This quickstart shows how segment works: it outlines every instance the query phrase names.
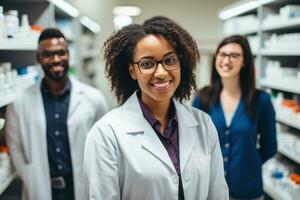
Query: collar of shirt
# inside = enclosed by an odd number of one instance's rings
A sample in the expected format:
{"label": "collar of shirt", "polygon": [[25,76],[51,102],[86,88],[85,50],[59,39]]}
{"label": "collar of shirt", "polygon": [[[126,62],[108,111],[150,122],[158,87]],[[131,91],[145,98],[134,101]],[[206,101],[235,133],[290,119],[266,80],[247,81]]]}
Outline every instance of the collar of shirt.
{"label": "collar of shirt", "polygon": [[[149,123],[153,129],[158,123],[160,127],[160,122],[153,116],[149,110],[144,104],[141,99],[141,92],[139,91],[137,91],[138,100],[141,107],[142,112],[144,117]],[[171,100],[168,112],[168,117],[169,119],[168,126],[173,126],[177,125],[176,109],[175,106],[174,102]]]}
{"label": "collar of shirt", "polygon": [[[53,96],[50,91],[46,82],[44,78],[41,83],[41,89],[42,93],[50,96]],[[64,95],[70,94],[71,90],[71,82],[69,78],[65,87],[62,91],[59,96],[61,97],[62,96],[66,96]]]}

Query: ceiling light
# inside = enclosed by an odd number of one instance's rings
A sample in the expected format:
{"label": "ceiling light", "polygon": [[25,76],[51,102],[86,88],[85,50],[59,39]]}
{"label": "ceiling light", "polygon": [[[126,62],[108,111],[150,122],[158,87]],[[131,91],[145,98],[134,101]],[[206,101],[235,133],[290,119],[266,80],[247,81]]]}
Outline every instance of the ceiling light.
{"label": "ceiling light", "polygon": [[114,26],[116,30],[118,30],[125,26],[130,25],[128,24],[132,24],[132,20],[133,21],[131,17],[129,16],[114,16]]}
{"label": "ceiling light", "polygon": [[79,14],[79,10],[74,7],[70,4],[65,1],[61,0],[47,0],[52,3],[63,11],[70,15],[70,16],[74,17],[78,17],[80,13]]}
{"label": "ceiling light", "polygon": [[101,29],[100,25],[92,20],[86,16],[82,16],[80,19],[80,23],[86,27],[90,30],[95,33],[99,33],[101,30]]}
{"label": "ceiling light", "polygon": [[142,10],[138,7],[134,6],[118,6],[113,8],[113,13],[114,15],[123,16],[136,16],[140,15],[141,11]]}
{"label": "ceiling light", "polygon": [[249,11],[258,7],[259,6],[259,2],[255,0],[256,1],[252,1],[238,5],[234,6],[231,8],[225,9],[219,13],[219,18],[223,20],[225,20],[238,15],[245,12]]}

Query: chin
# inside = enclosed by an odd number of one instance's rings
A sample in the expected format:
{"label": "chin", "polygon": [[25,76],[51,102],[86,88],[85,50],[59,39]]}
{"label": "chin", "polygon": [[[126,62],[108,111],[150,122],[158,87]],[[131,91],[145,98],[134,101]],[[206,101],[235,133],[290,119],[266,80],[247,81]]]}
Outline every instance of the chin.
{"label": "chin", "polygon": [[173,95],[173,93],[167,92],[165,93],[159,93],[161,94],[155,93],[157,94],[153,95],[157,101],[165,101],[171,99]]}
{"label": "chin", "polygon": [[62,80],[66,77],[66,73],[62,73],[64,74],[46,74],[46,76],[47,78],[52,80],[55,81],[61,81]]}

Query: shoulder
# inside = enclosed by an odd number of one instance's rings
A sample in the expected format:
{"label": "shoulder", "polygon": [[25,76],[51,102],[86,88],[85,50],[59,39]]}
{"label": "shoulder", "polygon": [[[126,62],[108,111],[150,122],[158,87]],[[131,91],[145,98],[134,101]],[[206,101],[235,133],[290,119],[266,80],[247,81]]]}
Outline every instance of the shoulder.
{"label": "shoulder", "polygon": [[[95,126],[99,127],[97,128],[113,127],[111,128],[118,127],[124,123],[126,123],[126,119],[122,119],[123,113],[122,108],[120,107],[118,107],[111,110],[104,115],[96,122]],[[123,123],[119,123],[122,122],[124,122]]]}
{"label": "shoulder", "polygon": [[267,104],[272,101],[271,100],[271,99],[269,94],[264,91],[260,90],[256,90],[258,101],[258,103],[263,104]]}
{"label": "shoulder", "polygon": [[210,95],[210,87],[208,86],[206,86],[204,87],[199,90],[198,91],[196,94],[196,96],[202,97],[206,97]]}
{"label": "shoulder", "polygon": [[[91,134],[92,132],[94,136],[90,136],[93,137],[98,137],[100,133],[101,135],[101,137],[115,137],[116,130],[120,129],[120,128],[124,122],[125,124],[127,122],[123,120],[122,121],[121,116],[122,112],[120,108],[121,107],[119,107],[110,111],[103,116],[95,123],[90,132]],[[123,122],[123,123],[119,123],[122,122]]]}
{"label": "shoulder", "polygon": [[15,106],[13,107],[20,106],[29,106],[34,103],[39,101],[43,99],[38,97],[41,97],[41,93],[40,82],[36,82],[32,87],[28,88],[25,92],[20,92],[22,93],[17,94],[17,98],[10,104],[7,106]]}
{"label": "shoulder", "polygon": [[206,111],[209,109],[210,102],[212,98],[209,96],[211,96],[210,94],[210,90],[208,86],[204,87],[197,92],[193,100],[192,105],[193,106],[199,109]]}
{"label": "shoulder", "polygon": [[184,124],[188,127],[193,127],[197,134],[196,134],[200,141],[206,141],[208,145],[209,144],[212,145],[212,142],[216,141],[218,136],[217,137],[217,132],[215,127],[209,115],[203,111],[187,105],[182,105],[182,107],[179,113],[177,114],[182,116],[183,117],[178,116],[178,118],[182,120]]}
{"label": "shoulder", "polygon": [[[189,121],[194,120],[199,124],[202,125],[208,125],[206,124],[210,122],[210,116],[206,113],[203,111],[196,108],[195,107],[179,103],[178,106],[180,109],[178,114],[187,116],[190,115],[190,119],[188,119]],[[187,112],[186,114],[183,112]]]}

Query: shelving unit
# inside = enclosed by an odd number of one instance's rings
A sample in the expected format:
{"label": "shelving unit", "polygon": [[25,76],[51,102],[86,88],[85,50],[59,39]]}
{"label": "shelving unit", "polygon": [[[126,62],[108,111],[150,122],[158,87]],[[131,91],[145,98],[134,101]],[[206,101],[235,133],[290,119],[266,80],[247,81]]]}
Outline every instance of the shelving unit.
{"label": "shelving unit", "polygon": [[100,44],[95,43],[97,35],[101,30],[101,28],[99,25],[89,18],[85,16],[84,16],[80,18],[80,23],[82,24],[82,28],[81,32],[82,32],[80,43],[80,52],[82,52],[81,57],[82,63],[79,79],[88,84],[92,85],[96,85],[96,71],[99,70],[98,68],[100,61],[100,52],[101,54]]}
{"label": "shelving unit", "polygon": [[294,120],[284,118],[279,115],[276,117],[276,120],[280,123],[282,123],[288,126],[292,127],[296,129],[299,129],[300,131],[300,124],[295,122]]}
{"label": "shelving unit", "polygon": [[[233,34],[239,34],[247,36],[255,57],[256,69],[256,75],[257,87],[266,89],[274,94],[278,92],[283,93],[284,97],[296,100],[300,105],[300,91],[299,87],[300,83],[300,15],[291,17],[287,10],[291,10],[291,7],[284,7],[291,4],[300,6],[300,0],[243,0],[226,7],[219,12],[219,16],[222,21],[223,27],[223,34],[226,36]],[[286,189],[275,184],[268,175],[264,174],[264,191],[275,200],[293,200],[297,198],[290,196]],[[300,113],[298,119],[296,114],[291,114],[283,113],[280,109],[276,111],[276,118],[279,128],[296,131],[300,136]],[[294,161],[295,168],[300,169],[300,164],[299,153],[292,152],[292,147],[287,144],[282,145],[280,140],[278,140],[278,153],[287,159],[290,159]],[[255,31],[249,28],[246,31],[244,27],[253,27],[256,22],[252,19],[257,19],[258,25]],[[241,23],[242,20],[250,21],[251,25],[245,23]],[[296,34],[299,35],[299,39],[293,39],[298,37]],[[287,131],[287,134],[292,134]],[[280,64],[278,67],[278,60]],[[275,66],[275,60],[277,65]]]}
{"label": "shelving unit", "polygon": [[0,177],[1,184],[0,185],[0,193],[1,195],[10,184],[17,175],[16,172],[11,172],[10,174],[5,177]]}
{"label": "shelving unit", "polygon": [[0,51],[36,51],[37,47],[37,44],[20,44],[12,43],[14,44],[7,43],[3,43],[5,44],[1,44],[0,49]]}
{"label": "shelving unit", "polygon": [[0,107],[2,107],[11,103],[15,100],[24,92],[29,88],[35,84],[35,80],[34,79],[30,79],[22,78],[17,86],[17,88],[13,90],[9,93],[4,96],[0,95]]}
{"label": "shelving unit", "polygon": [[273,24],[268,24],[262,25],[262,31],[267,31],[286,30],[290,29],[299,28],[300,26],[300,19],[296,18],[288,20],[282,20]]}
{"label": "shelving unit", "polygon": [[300,160],[299,155],[296,155],[289,147],[285,146],[280,146],[279,144],[278,148],[278,152],[292,160],[298,163],[299,164],[300,164]]}
{"label": "shelving unit", "polygon": [[300,51],[292,50],[287,50],[289,49],[283,50],[273,50],[265,49],[261,49],[260,52],[262,56],[290,56],[288,57],[293,56],[300,56]]}
{"label": "shelving unit", "polygon": [[277,200],[294,200],[294,198],[290,195],[288,191],[286,191],[286,188],[282,186],[271,181],[270,181],[269,177],[265,176],[263,178],[264,186],[264,190],[272,199]]}
{"label": "shelving unit", "polygon": [[[0,5],[3,6],[4,12],[8,10],[18,10],[19,14],[19,18],[24,14],[28,14],[29,24],[32,25],[37,25],[43,28],[53,27],[57,27],[64,33],[70,44],[69,46],[70,56],[70,67],[76,70],[71,70],[73,71],[80,72],[84,60],[80,54],[80,39],[82,32],[83,26],[80,22],[80,12],[66,1],[62,0],[0,0]],[[28,41],[23,39],[19,41],[13,39],[9,41],[1,42],[0,47],[0,62],[11,62],[14,69],[15,68],[37,64],[36,57],[37,41]],[[30,87],[35,84],[34,79],[22,79],[19,86],[12,91],[13,92],[0,95],[0,109],[11,103]],[[4,179],[0,178],[0,196],[16,175],[16,174],[13,170],[11,174]]]}
{"label": "shelving unit", "polygon": [[300,83],[295,79],[296,80],[290,79],[282,79],[275,81],[277,80],[267,79],[263,79],[258,83],[263,87],[270,88],[282,91],[284,91],[299,94],[300,94],[300,89],[299,87],[295,87]]}

